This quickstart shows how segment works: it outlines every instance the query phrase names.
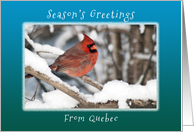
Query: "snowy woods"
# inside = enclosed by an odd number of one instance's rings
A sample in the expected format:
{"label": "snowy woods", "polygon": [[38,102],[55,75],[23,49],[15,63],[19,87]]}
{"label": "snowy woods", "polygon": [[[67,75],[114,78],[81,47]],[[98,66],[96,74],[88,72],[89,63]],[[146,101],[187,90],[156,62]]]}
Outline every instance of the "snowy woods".
{"label": "snowy woods", "polygon": [[[156,55],[157,49],[157,25],[146,25],[142,24],[138,25],[63,25],[48,25],[44,24],[38,25],[24,23],[24,38],[25,47],[24,54],[25,74],[30,74],[35,77],[25,78],[25,86],[23,98],[24,98],[24,110],[48,109],[83,108],[157,108],[158,88],[156,79],[157,77],[157,65],[156,67],[157,59]],[[57,73],[48,67],[54,62],[56,58],[84,38],[82,33],[84,33],[94,40],[98,50],[98,59],[96,65],[91,71],[81,78],[68,76],[67,74],[61,72]],[[37,91],[35,96],[33,97],[35,91]]]}

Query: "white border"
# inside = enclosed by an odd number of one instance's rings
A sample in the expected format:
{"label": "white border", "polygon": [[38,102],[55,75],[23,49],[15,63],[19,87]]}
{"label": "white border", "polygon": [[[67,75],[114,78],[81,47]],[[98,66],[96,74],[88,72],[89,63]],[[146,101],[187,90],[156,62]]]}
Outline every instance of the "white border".
{"label": "white border", "polygon": [[[159,24],[156,22],[125,22],[127,23],[119,22],[82,22],[84,23],[76,22],[24,22],[22,25],[23,30],[22,31],[22,48],[23,54],[25,51],[25,24],[48,25],[52,24],[53,25],[90,25],[127,25],[137,25],[141,24],[152,25],[156,25],[156,37],[157,55],[157,60],[156,64],[157,72],[157,79],[156,77],[157,83],[157,103],[156,107],[158,108],[150,108],[144,109],[140,108],[136,109],[132,108],[133,109],[127,108],[129,109],[96,109],[89,109],[91,108],[85,109],[72,109],[74,108],[68,109],[43,109],[45,108],[37,109],[27,109],[23,106],[25,106],[25,77],[24,79],[25,73],[25,68],[24,63],[23,63],[22,67],[23,71],[23,80],[22,97],[22,107],[24,111],[64,111],[68,112],[77,111],[84,111],[82,112],[91,111],[99,111],[97,112],[103,111],[101,112],[108,111],[106,112],[111,111],[125,112],[142,111],[152,111],[154,112],[159,111],[159,101],[160,103],[159,96],[159,59]],[[24,53],[22,57],[22,62],[26,61],[25,60],[24,55]]]}

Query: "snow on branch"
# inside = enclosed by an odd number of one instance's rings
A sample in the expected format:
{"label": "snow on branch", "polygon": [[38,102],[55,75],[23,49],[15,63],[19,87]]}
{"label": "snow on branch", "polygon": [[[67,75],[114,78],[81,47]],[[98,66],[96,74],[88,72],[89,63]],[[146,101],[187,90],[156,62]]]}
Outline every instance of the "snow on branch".
{"label": "snow on branch", "polygon": [[[57,57],[62,54],[65,52],[59,49],[60,48],[53,47],[49,45],[43,45],[36,43],[33,42],[33,39],[32,41],[26,33],[25,36],[26,40],[30,43],[37,53],[39,54],[39,52],[45,53],[49,53],[57,55]],[[95,87],[100,90],[102,89],[103,85],[98,82],[93,80],[89,77],[85,76],[83,76],[79,78],[81,79],[85,82]],[[32,59],[26,59],[26,62],[28,62],[32,64],[36,64],[37,64],[36,59],[33,61],[30,60]],[[26,50],[25,48],[25,52],[28,52],[27,48]],[[27,54],[29,55],[32,53]],[[36,68],[37,65],[35,65]],[[44,70],[43,68],[42,70]]]}
{"label": "snow on branch", "polygon": [[[48,83],[80,102],[78,106],[78,102],[72,101],[75,107],[77,106],[87,108],[85,107],[94,108],[129,108],[129,104],[127,104],[126,100],[131,99],[135,100],[137,99],[146,100],[150,99],[152,100],[156,100],[157,96],[156,87],[156,80],[154,80],[148,81],[146,86],[136,85],[129,85],[128,83],[121,81],[116,80],[106,83],[101,91],[92,95],[87,95],[79,92],[79,88],[78,90],[75,86],[70,86],[51,73],[50,69],[47,65],[46,61],[35,54],[26,49],[25,50],[25,72],[31,74],[40,79]],[[66,107],[64,103],[62,98],[61,103],[63,104],[54,105],[56,109],[57,108],[61,108],[61,106],[64,106],[63,108],[66,108],[70,106],[68,103]],[[42,104],[36,100],[35,101],[34,103],[38,103],[39,107]],[[42,103],[43,106],[40,108],[45,108],[46,103]],[[25,105],[30,108],[29,103],[33,104],[30,102]],[[54,95],[59,93],[55,92]],[[58,96],[55,96],[56,99]],[[62,97],[60,96],[59,96],[60,99]],[[49,102],[51,101],[46,101]]]}
{"label": "snow on branch", "polygon": [[25,33],[25,38],[32,47],[34,48],[35,52],[40,53],[50,53],[58,56],[64,53],[64,51],[58,48],[50,46],[51,45],[42,45],[38,43],[34,43],[33,40],[31,40],[29,36],[28,37],[27,33]]}
{"label": "snow on branch", "polygon": [[68,85],[68,84],[64,82],[59,78],[53,74],[52,74],[51,70],[48,66],[45,60],[41,58],[37,55],[33,53],[27,49],[25,49],[25,72],[34,76],[44,81],[58,89],[64,92],[70,96],[77,100],[81,103],[86,103],[83,99],[79,97],[79,89],[77,87],[73,86],[72,87]]}
{"label": "snow on branch", "polygon": [[130,26],[122,25],[107,25],[109,29],[113,29],[124,30],[128,32],[130,30]]}
{"label": "snow on branch", "polygon": [[[38,71],[36,71],[32,68],[30,66],[26,66],[28,67],[25,67],[25,72],[31,74],[36,77],[42,80],[58,89],[64,93],[65,93],[76,100],[79,101],[79,104],[74,102],[73,104],[75,104],[74,107],[85,108],[118,108],[118,106],[116,102],[115,101],[111,102],[103,103],[105,104],[100,103],[96,103],[96,104],[92,102],[88,102],[88,101],[84,99],[87,99],[87,95],[84,94],[80,92],[79,91],[75,86],[70,86],[67,84],[63,82],[62,84],[59,82],[53,81],[53,78],[52,78],[46,75],[48,74],[43,74]],[[46,108],[43,106],[39,106],[41,105],[40,101],[37,101],[37,99],[32,102],[37,103],[38,103],[38,107],[41,108]],[[69,107],[69,104],[67,104],[67,106],[62,102],[65,100],[61,100],[62,106],[65,106],[62,108],[70,108],[73,106]],[[31,108],[33,107],[29,106],[29,103],[32,105],[35,105],[31,102],[27,102],[26,107]],[[55,95],[56,98],[59,98],[56,100],[60,100],[61,96],[59,96]],[[56,104],[55,107],[56,108],[60,108],[62,107],[56,107]],[[45,103],[42,103],[42,105],[45,105]],[[61,106],[59,105],[57,105],[57,106]],[[54,92],[53,90],[52,92]],[[76,105],[78,104],[78,106]],[[52,107],[51,105],[50,107]]]}
{"label": "snow on branch", "polygon": [[49,25],[49,29],[50,33],[53,33],[54,31],[54,25]]}
{"label": "snow on branch", "polygon": [[106,83],[103,88],[102,91],[99,92],[94,94],[95,95],[88,96],[86,97],[88,102],[99,103],[99,102],[104,103],[108,102],[109,101],[118,101],[118,107],[121,108],[129,108],[129,104],[127,104],[126,100],[130,99],[135,100],[144,100],[142,101],[152,100],[156,101],[157,99],[157,93],[156,84],[156,80],[152,80],[148,81],[146,85],[144,86],[136,84],[134,85],[130,85],[127,83],[123,81],[114,80]]}
{"label": "snow on branch", "polygon": [[39,55],[33,53],[29,50],[25,48],[25,68],[27,67],[31,67],[32,69],[41,73],[42,74],[44,74],[51,78],[54,81],[56,81],[60,83],[61,84],[64,82],[61,80],[53,74],[52,74],[51,70],[48,66],[47,62],[42,58],[38,56]]}
{"label": "snow on branch", "polygon": [[[149,60],[149,59],[151,55],[149,54],[135,53],[134,56],[135,57],[139,59],[143,59],[141,60],[145,59],[143,60]],[[157,58],[154,54],[152,57],[152,61],[155,62],[157,61]]]}
{"label": "snow on branch", "polygon": [[[35,108],[39,107],[40,108],[130,108],[130,102],[126,100],[144,100],[142,101],[152,100],[157,101],[157,93],[156,80],[154,80],[148,81],[146,85],[144,86],[137,84],[133,85],[129,85],[128,83],[121,81],[115,80],[107,82],[104,86],[100,85],[101,89],[103,86],[103,89],[93,95],[82,94],[76,86],[71,86],[64,82],[59,78],[53,74],[52,73],[45,60],[27,49],[25,49],[25,72],[34,76],[46,82],[51,85],[60,90],[60,91],[53,91],[46,93],[43,94],[43,99],[45,103],[42,103],[36,99],[36,100],[31,102],[27,102],[25,105],[26,108],[32,108],[32,106]],[[33,46],[35,50],[38,50],[43,49],[43,50],[47,51],[47,50],[52,52],[51,48],[45,49],[44,48],[44,46],[39,46],[39,44],[35,43],[26,36],[27,41]],[[59,93],[61,92],[65,93],[70,96],[62,98],[63,94]],[[56,103],[51,103],[56,100],[58,100],[58,105],[53,105]],[[53,95],[55,100],[53,100],[47,96]],[[65,99],[73,103],[63,103]],[[67,98],[71,98],[72,99],[67,99]],[[60,94],[60,96],[57,95]]]}

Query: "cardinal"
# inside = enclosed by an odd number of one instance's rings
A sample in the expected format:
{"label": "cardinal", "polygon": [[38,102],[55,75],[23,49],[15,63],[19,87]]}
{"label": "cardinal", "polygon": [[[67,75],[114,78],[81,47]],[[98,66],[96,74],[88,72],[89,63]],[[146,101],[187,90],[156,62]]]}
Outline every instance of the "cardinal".
{"label": "cardinal", "polygon": [[[86,35],[84,34],[84,39],[80,42],[75,45],[66,51],[61,55],[57,58],[53,64],[49,66],[52,70],[56,70],[56,72],[63,72],[73,77],[80,77],[84,75],[90,71],[91,70],[92,70],[96,63],[98,57],[98,53],[97,48],[93,40]],[[25,78],[28,78],[33,76],[28,74]]]}

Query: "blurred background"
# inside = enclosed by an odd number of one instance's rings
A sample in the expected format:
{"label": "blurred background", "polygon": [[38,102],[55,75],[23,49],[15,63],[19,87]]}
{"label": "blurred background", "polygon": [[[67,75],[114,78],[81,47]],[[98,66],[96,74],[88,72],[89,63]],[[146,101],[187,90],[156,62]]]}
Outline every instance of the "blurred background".
{"label": "blurred background", "polygon": [[[145,85],[147,81],[152,79],[156,79],[157,67],[156,63],[157,61],[156,53],[157,51],[157,25],[147,25],[143,24],[137,25],[111,25],[46,25],[39,25],[25,24],[25,31],[34,42],[44,45],[47,44],[52,46],[57,47],[65,51],[83,39],[82,33],[84,33],[94,40],[98,49],[99,54],[97,62],[93,70],[86,74],[95,80],[103,84],[104,84],[108,81],[115,80],[122,80],[130,84],[138,84]],[[32,77],[33,78],[25,79],[25,97],[30,98],[32,97],[35,91],[38,82],[40,83],[36,97],[41,100],[42,100],[41,94],[44,92],[48,92],[54,90],[53,86],[50,85],[36,78]],[[75,86],[80,89],[81,92],[88,94],[92,94],[99,91],[91,85],[84,83],[80,78],[74,78],[69,76],[64,73],[55,73],[53,70],[53,74],[57,75],[60,78],[65,82],[72,86]],[[42,53],[38,55],[47,61],[48,65],[53,63],[57,57],[56,55],[48,55],[48,53]],[[25,39],[25,47],[35,53],[33,48]]]}

